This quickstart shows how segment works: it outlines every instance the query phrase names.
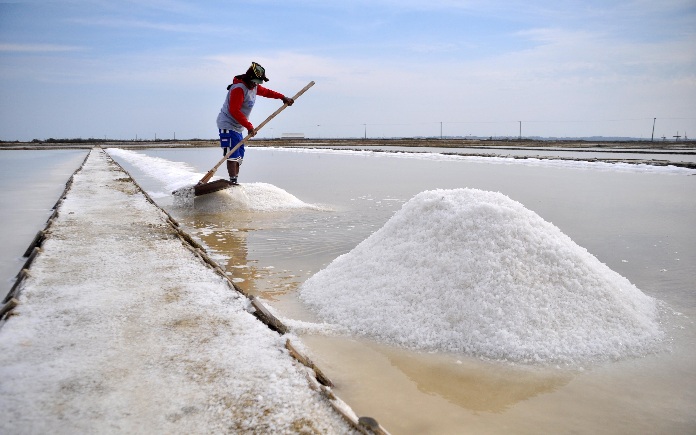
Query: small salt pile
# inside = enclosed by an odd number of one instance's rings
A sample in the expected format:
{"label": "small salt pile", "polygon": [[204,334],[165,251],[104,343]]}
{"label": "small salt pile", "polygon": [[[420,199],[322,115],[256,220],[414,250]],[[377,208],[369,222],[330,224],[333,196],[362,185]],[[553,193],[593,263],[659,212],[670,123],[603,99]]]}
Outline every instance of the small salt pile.
{"label": "small salt pile", "polygon": [[194,187],[204,175],[196,172],[189,164],[146,155],[134,151],[116,148],[108,148],[108,153],[113,157],[122,159],[136,167],[146,175],[160,182],[167,192],[172,192],[174,206],[181,208],[193,208],[201,212],[222,212],[231,210],[260,211],[264,212],[300,209],[321,209],[320,207],[306,203],[279,187],[266,183],[246,183],[210,194],[195,196]]}
{"label": "small salt pile", "polygon": [[197,211],[206,212],[222,212],[227,210],[271,212],[298,209],[319,209],[319,207],[304,202],[288,192],[278,187],[268,183],[254,182],[256,183],[245,183],[210,194],[195,197],[195,207]]}
{"label": "small salt pile", "polygon": [[304,283],[300,290],[302,299],[318,312],[324,320],[343,326],[356,334],[415,349],[459,352],[479,357],[516,362],[571,363],[617,359],[653,352],[665,334],[659,328],[657,303],[573,241],[556,227],[522,205],[499,193],[468,189],[426,191],[416,195],[379,230]]}

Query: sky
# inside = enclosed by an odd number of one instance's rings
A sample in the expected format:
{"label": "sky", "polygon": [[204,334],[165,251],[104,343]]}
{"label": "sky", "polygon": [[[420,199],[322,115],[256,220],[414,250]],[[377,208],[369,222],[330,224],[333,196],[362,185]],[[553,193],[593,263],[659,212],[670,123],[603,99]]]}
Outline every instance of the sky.
{"label": "sky", "polygon": [[[312,80],[317,84],[262,129],[258,137],[270,138],[293,132],[320,138],[355,137],[473,136],[486,137],[582,137],[595,136],[651,138],[673,140],[676,135],[696,137],[696,0],[587,0],[583,1],[413,0],[266,0],[262,1],[150,0],[0,1],[0,140],[26,140],[55,138],[168,139],[217,138],[216,118],[226,96],[226,86],[255,60],[265,67],[270,80],[265,86],[291,97]],[[259,98],[249,120],[256,126],[281,105],[277,100]]]}

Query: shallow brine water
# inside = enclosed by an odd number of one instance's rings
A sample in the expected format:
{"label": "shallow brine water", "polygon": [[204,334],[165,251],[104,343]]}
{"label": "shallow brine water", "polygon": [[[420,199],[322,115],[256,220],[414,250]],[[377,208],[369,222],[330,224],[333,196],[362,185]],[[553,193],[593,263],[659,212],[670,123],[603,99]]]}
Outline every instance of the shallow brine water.
{"label": "shallow brine water", "polygon": [[46,220],[50,217],[52,208],[65,188],[65,183],[83,161],[89,151],[83,150],[44,150],[40,151],[2,150],[0,154],[0,234],[0,294],[3,299],[14,283],[14,279],[26,260],[22,256],[38,231],[44,229]]}
{"label": "shallow brine water", "polygon": [[[183,169],[172,167],[173,162],[186,162],[200,178],[220,157],[219,149],[154,149],[136,152],[142,157],[139,167],[116,152],[114,156],[158,203],[201,240],[241,288],[265,298],[301,336],[314,360],[336,384],[335,391],[361,415],[372,415],[393,433],[686,433],[696,431],[696,368],[696,331],[692,320],[696,314],[696,230],[693,219],[696,214],[696,178],[687,172],[650,168],[475,159],[433,158],[383,154],[249,148],[241,173],[239,196],[254,189],[277,194],[270,187],[281,189],[305,203],[275,210],[238,210],[232,197],[215,194],[197,201],[194,208],[175,204],[170,194],[172,181]],[[670,338],[660,352],[633,359],[569,367],[512,364],[504,361],[487,361],[472,355],[405,350],[366,339],[330,333],[302,322],[314,322],[318,318],[299,301],[297,288],[307,279],[382,227],[407,200],[424,190],[465,188],[499,191],[541,216],[645,293],[663,302],[663,327]]]}

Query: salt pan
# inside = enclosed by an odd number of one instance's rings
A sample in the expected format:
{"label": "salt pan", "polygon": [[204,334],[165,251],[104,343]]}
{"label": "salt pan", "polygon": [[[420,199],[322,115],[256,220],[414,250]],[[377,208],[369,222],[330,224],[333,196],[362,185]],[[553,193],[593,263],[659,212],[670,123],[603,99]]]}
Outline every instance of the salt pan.
{"label": "salt pan", "polygon": [[300,290],[302,299],[318,312],[324,320],[338,324],[357,334],[415,349],[458,352],[491,359],[519,362],[568,363],[615,359],[641,355],[654,350],[664,336],[659,326],[657,303],[573,241],[556,227],[522,205],[499,193],[468,189],[426,191],[416,195],[379,230],[304,283]]}

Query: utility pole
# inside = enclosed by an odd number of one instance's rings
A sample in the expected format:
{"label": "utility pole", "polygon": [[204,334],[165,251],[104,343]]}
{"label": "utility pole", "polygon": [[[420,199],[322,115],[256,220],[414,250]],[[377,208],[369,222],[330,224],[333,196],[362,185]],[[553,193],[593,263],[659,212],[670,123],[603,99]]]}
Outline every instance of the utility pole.
{"label": "utility pole", "polygon": [[442,141],[443,137],[443,130],[442,126],[443,124],[441,121],[440,123],[440,138]]}
{"label": "utility pole", "polygon": [[519,140],[521,140],[522,134],[521,135],[522,131],[522,121],[519,121]]}
{"label": "utility pole", "polygon": [[364,126],[364,136],[365,140],[367,138],[366,131],[366,125],[368,124],[363,124]]}
{"label": "utility pole", "polygon": [[655,124],[656,118],[654,118],[653,126],[652,131],[651,142],[654,141],[654,136]]}

